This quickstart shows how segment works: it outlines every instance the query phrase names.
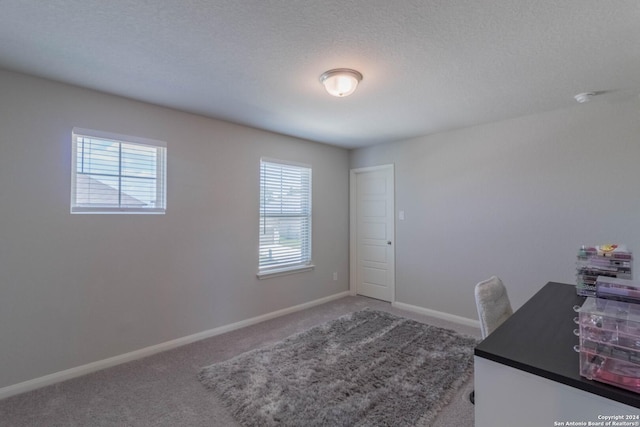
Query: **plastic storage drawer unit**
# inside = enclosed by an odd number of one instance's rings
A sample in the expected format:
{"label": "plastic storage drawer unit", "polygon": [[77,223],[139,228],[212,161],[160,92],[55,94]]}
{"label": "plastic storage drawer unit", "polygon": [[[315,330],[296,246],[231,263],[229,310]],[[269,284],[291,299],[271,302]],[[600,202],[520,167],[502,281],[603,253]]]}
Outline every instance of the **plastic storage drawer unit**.
{"label": "plastic storage drawer unit", "polygon": [[579,315],[576,319],[579,327],[575,332],[579,337],[580,344],[574,348],[579,352],[580,362],[580,375],[587,378],[616,386],[640,393],[640,304],[598,298],[588,297],[581,307],[577,308]]}

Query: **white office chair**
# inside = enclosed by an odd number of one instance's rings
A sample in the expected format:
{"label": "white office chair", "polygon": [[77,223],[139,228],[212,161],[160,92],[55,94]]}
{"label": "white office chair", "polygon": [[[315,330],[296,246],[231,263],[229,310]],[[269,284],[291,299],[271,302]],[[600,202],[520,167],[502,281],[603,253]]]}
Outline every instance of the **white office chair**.
{"label": "white office chair", "polygon": [[[507,292],[506,288],[501,280],[497,276],[493,276],[488,279],[480,282],[475,287],[475,297],[478,314],[480,322],[482,338],[484,339],[513,314],[513,312]],[[474,390],[469,396],[470,401],[474,404],[475,398]]]}
{"label": "white office chair", "polygon": [[507,292],[506,288],[501,280],[495,276],[483,281],[478,283],[475,287],[475,297],[478,314],[480,322],[482,338],[484,339],[513,314],[513,312]]}

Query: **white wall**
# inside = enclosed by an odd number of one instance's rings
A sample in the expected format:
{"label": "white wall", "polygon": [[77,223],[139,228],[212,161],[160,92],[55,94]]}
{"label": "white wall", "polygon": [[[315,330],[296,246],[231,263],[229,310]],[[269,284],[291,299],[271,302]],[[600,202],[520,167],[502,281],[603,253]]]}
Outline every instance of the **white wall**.
{"label": "white wall", "polygon": [[[348,154],[346,150],[275,134],[0,70],[0,388],[49,374],[342,292],[348,290]],[[70,181],[71,131],[74,126],[163,140],[168,144],[168,203],[166,215],[70,215]],[[313,166],[313,271],[264,280],[256,280],[258,235],[259,161],[261,156],[307,163]],[[332,281],[332,272],[338,272],[339,281]]]}
{"label": "white wall", "polygon": [[640,99],[623,104],[611,104],[597,98],[590,103],[564,110],[463,129],[406,141],[355,150],[351,155],[351,168],[394,163],[396,175],[396,211],[405,210],[406,220],[396,222],[396,297],[397,301],[477,320],[473,289],[477,282],[495,273],[504,280],[514,306],[519,307],[548,281],[575,283],[575,257],[580,244],[625,243],[640,257]]}

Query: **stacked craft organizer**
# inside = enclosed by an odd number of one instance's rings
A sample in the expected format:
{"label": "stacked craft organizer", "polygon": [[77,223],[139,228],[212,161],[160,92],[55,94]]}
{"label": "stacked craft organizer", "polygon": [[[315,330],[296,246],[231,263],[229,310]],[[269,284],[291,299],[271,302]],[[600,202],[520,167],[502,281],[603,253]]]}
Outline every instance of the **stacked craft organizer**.
{"label": "stacked craft organizer", "polygon": [[578,295],[587,296],[596,296],[596,281],[598,276],[631,280],[632,278],[632,253],[626,249],[624,245],[601,245],[593,247],[582,246],[578,253],[577,259],[576,290]]}
{"label": "stacked craft organizer", "polygon": [[581,248],[578,257],[578,279],[576,288],[578,294],[587,296],[583,305],[575,308],[579,315],[575,321],[580,327],[574,331],[579,337],[579,344],[574,348],[580,355],[580,375],[589,379],[609,384],[636,392],[640,392],[640,282],[631,281],[632,255],[626,248],[615,245],[604,245],[593,248]]}

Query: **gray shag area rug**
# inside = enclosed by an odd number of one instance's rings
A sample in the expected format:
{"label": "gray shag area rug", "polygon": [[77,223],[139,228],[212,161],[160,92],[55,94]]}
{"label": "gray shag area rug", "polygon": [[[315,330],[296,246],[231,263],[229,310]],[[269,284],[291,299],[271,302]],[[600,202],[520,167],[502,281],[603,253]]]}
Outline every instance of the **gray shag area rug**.
{"label": "gray shag area rug", "polygon": [[226,361],[203,368],[199,375],[200,381],[219,396],[239,423],[246,426],[428,426],[456,391],[469,377],[473,368],[473,349],[477,342],[475,338],[380,311],[366,309],[339,318],[288,338],[272,345],[245,353]]}

